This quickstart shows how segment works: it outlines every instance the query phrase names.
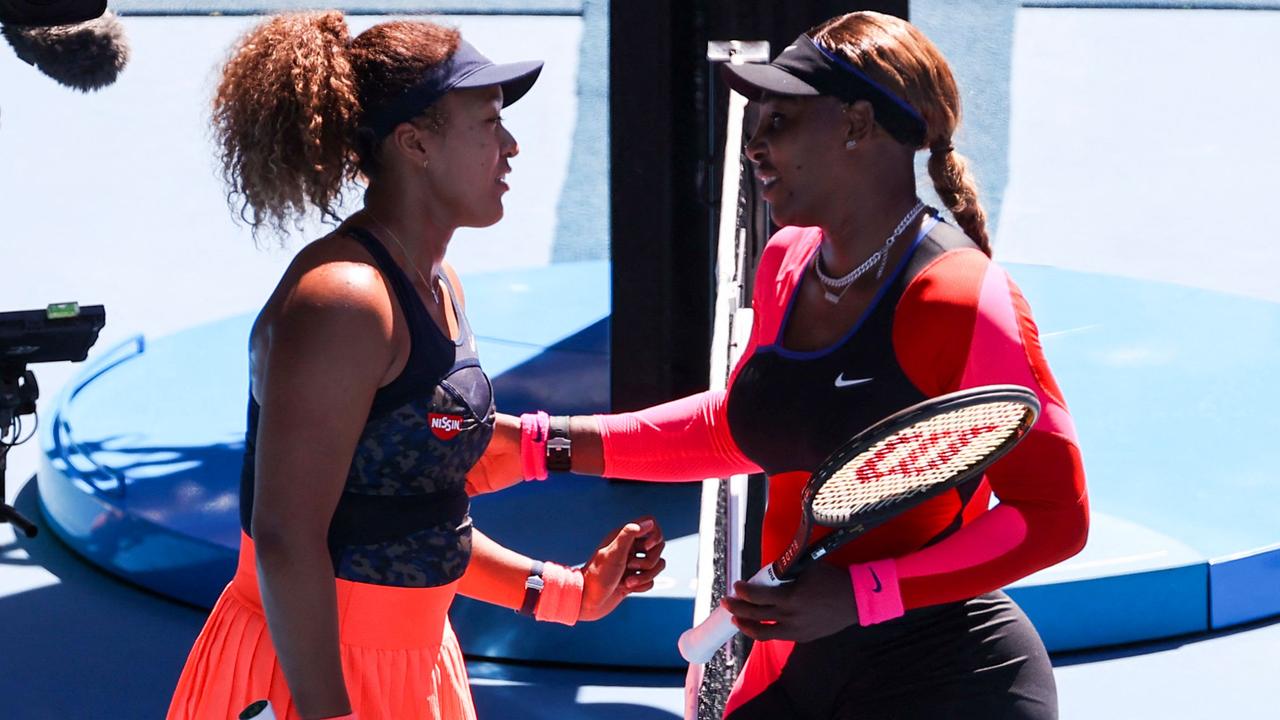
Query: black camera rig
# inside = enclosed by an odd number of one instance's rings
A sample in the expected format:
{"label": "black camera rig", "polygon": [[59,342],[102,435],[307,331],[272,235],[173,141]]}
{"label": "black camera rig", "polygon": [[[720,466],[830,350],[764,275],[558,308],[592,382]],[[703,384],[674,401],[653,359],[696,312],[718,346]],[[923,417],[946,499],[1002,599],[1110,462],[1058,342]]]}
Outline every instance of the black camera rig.
{"label": "black camera rig", "polygon": [[26,365],[45,362],[68,361],[76,362],[84,360],[105,323],[105,311],[102,305],[80,307],[76,302],[50,305],[47,309],[0,313],[0,523],[9,522],[32,538],[37,532],[36,526],[4,502],[6,459],[9,448],[28,439],[19,437],[22,415],[35,415],[39,390],[34,373]]}

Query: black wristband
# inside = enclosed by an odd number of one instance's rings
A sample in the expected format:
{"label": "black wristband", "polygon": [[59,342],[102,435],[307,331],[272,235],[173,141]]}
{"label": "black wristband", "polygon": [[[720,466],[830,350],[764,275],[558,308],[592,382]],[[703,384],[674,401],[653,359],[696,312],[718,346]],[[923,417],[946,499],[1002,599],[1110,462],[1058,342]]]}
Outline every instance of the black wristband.
{"label": "black wristband", "polygon": [[572,462],[572,443],[569,432],[569,416],[553,416],[549,418],[548,437],[546,447],[547,467],[548,471],[557,472],[567,472],[571,470]]}
{"label": "black wristband", "polygon": [[525,583],[525,592],[521,607],[516,612],[524,616],[534,617],[544,583],[543,576],[544,562],[535,560],[532,564],[529,575]]}

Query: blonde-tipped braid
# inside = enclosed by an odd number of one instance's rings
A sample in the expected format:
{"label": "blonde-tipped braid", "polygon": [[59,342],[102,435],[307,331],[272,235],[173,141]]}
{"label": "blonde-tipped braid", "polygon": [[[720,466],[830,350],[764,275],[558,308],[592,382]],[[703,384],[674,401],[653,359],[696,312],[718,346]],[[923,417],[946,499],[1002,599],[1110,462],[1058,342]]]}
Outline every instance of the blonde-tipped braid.
{"label": "blonde-tipped braid", "polygon": [[991,248],[986,226],[986,214],[979,201],[977,184],[969,170],[967,160],[955,150],[947,138],[931,145],[929,151],[928,170],[937,194],[961,228],[987,255],[991,256]]}
{"label": "blonde-tipped braid", "polygon": [[949,66],[939,50],[925,35],[905,20],[880,13],[861,10],[831,19],[808,31],[814,42],[838,54],[917,110],[924,119],[927,129],[925,143],[916,150],[929,149],[928,170],[940,198],[964,231],[984,252],[991,255],[985,213],[978,199],[976,183],[967,168],[967,161],[952,148],[952,138],[959,127],[961,112],[959,92]]}

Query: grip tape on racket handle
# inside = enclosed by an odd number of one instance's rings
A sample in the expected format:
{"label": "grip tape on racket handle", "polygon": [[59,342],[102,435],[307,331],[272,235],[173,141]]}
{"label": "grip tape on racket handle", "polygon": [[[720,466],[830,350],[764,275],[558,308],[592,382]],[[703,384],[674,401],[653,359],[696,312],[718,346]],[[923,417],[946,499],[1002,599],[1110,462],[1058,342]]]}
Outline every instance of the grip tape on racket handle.
{"label": "grip tape on racket handle", "polygon": [[[732,622],[732,614],[719,604],[705,621],[683,633],[678,640],[678,647],[683,659],[693,664],[702,664],[710,660],[717,650],[734,637],[739,630]],[[771,563],[756,573],[748,582],[756,585],[775,586],[783,583],[777,576]]]}

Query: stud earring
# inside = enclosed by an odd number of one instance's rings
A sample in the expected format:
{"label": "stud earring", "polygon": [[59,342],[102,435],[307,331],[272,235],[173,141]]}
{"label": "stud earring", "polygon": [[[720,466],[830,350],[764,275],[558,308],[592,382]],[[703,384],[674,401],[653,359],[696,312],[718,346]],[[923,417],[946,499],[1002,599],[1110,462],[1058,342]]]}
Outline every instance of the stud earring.
{"label": "stud earring", "polygon": [[857,140],[848,140],[846,143],[846,149],[851,150],[855,148],[857,144]]}

